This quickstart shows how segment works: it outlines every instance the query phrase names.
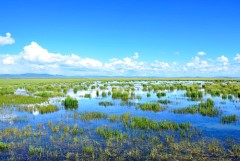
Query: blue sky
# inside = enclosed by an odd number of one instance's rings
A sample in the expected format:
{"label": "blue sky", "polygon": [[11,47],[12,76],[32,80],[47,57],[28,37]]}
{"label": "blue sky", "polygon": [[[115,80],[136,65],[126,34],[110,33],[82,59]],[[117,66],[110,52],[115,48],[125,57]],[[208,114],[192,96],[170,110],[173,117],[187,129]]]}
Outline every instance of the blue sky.
{"label": "blue sky", "polygon": [[49,1],[45,0],[24,1],[16,0],[2,0],[0,3],[1,7],[0,12],[0,73],[4,74],[27,73],[43,73],[69,75],[86,75],[147,76],[171,77],[178,76],[239,76],[240,74],[240,1],[236,0],[113,0],[64,0],[60,1],[54,0]]}

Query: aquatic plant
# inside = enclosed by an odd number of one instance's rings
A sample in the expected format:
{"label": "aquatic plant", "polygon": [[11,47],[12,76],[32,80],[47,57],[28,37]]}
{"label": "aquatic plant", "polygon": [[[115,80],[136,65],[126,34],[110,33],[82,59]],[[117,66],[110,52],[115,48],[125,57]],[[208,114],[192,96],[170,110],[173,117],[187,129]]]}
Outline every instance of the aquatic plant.
{"label": "aquatic plant", "polygon": [[204,116],[209,116],[211,117],[218,116],[220,112],[219,111],[217,108],[214,108],[214,101],[210,99],[208,99],[204,102],[201,102],[199,105],[185,108],[173,109],[174,113],[179,113],[183,114],[190,113],[192,114],[199,113]]}
{"label": "aquatic plant", "polygon": [[221,117],[221,123],[225,124],[226,123],[230,123],[239,121],[238,120],[238,116],[234,114],[235,115],[230,115]]}
{"label": "aquatic plant", "polygon": [[170,102],[171,101],[166,99],[164,100],[158,100],[158,103],[165,104],[169,104]]}
{"label": "aquatic plant", "polygon": [[107,97],[107,93],[106,92],[102,92],[102,97]]}
{"label": "aquatic plant", "polygon": [[144,129],[151,129],[158,130],[159,128],[159,127],[158,123],[152,120],[150,120],[144,117],[133,117],[130,122],[130,126],[131,128]]}
{"label": "aquatic plant", "polygon": [[88,145],[82,148],[83,155],[84,154],[91,154],[91,156],[94,152],[94,150],[93,146]]}
{"label": "aquatic plant", "polygon": [[97,112],[85,112],[80,114],[80,118],[85,121],[89,121],[93,119],[99,119],[106,118],[109,116],[105,113]]}
{"label": "aquatic plant", "polygon": [[166,93],[162,92],[160,92],[156,94],[158,98],[166,96]]}
{"label": "aquatic plant", "polygon": [[72,98],[69,96],[66,98],[65,99],[63,102],[64,105],[66,109],[74,109],[78,108],[78,101],[76,99]]}
{"label": "aquatic plant", "polygon": [[120,117],[119,117],[115,114],[109,116],[109,120],[112,122],[116,121],[120,121]]}
{"label": "aquatic plant", "polygon": [[33,107],[35,108],[42,114],[50,113],[58,111],[60,109],[56,106],[52,105],[42,106],[37,105]]}
{"label": "aquatic plant", "polygon": [[0,95],[0,103],[1,101],[0,107],[3,106],[8,106],[12,105],[27,104],[33,104],[46,102],[49,99],[45,98],[31,96],[15,95],[8,95],[4,96]]}
{"label": "aquatic plant", "polygon": [[91,98],[91,94],[87,94],[87,92],[84,96],[84,98]]}
{"label": "aquatic plant", "polygon": [[42,91],[44,92],[39,92],[35,93],[35,96],[39,96],[44,98],[53,97],[61,97],[65,95],[61,92],[57,92],[47,91]]}
{"label": "aquatic plant", "polygon": [[114,130],[109,128],[104,127],[102,128],[98,128],[96,129],[96,133],[101,135],[105,139],[114,140],[112,139],[121,140],[128,137],[129,136],[125,133],[123,133],[118,130]]}
{"label": "aquatic plant", "polygon": [[145,103],[140,105],[140,109],[146,111],[152,111],[157,112],[161,110],[163,110],[163,106],[162,108],[158,103]]}
{"label": "aquatic plant", "polygon": [[2,152],[6,149],[8,148],[8,144],[5,143],[0,141],[0,151],[2,151]]}
{"label": "aquatic plant", "polygon": [[104,107],[109,106],[113,106],[113,103],[112,102],[102,101],[103,102],[99,102],[100,107],[101,106],[106,106]]}

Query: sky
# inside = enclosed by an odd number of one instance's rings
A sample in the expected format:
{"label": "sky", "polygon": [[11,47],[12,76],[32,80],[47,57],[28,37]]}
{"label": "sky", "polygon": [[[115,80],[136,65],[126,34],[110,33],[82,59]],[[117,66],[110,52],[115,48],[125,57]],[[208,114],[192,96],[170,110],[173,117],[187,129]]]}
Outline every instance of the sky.
{"label": "sky", "polygon": [[143,76],[166,77],[213,77],[217,76],[240,77],[240,0],[60,0],[0,0],[0,74],[42,73],[47,74],[73,76]]}

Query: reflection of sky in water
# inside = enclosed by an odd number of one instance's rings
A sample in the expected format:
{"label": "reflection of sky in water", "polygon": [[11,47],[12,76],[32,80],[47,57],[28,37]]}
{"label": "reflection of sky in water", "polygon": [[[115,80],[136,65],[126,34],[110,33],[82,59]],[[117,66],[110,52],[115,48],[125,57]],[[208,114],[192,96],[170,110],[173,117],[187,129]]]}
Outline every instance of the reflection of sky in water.
{"label": "reflection of sky in water", "polygon": [[[188,97],[184,97],[185,91],[176,91],[178,90],[170,91],[166,91],[166,96],[157,99],[156,93],[150,92],[151,97],[147,97],[148,91],[141,91],[143,83],[147,84],[150,82],[135,82],[135,95],[141,96],[143,98],[139,100],[138,99],[130,100],[131,102],[136,103],[155,102],[160,99],[167,99],[171,101],[171,103],[166,105],[161,105],[167,109],[161,112],[141,111],[140,109],[136,109],[135,106],[121,106],[121,100],[112,100],[111,96],[107,96],[106,98],[101,98],[102,91],[108,92],[108,90],[100,90],[97,88],[93,90],[79,91],[75,94],[71,88],[66,95],[68,95],[79,100],[79,107],[76,112],[95,111],[104,112],[110,114],[116,114],[120,115],[124,113],[129,113],[133,116],[141,116],[160,121],[161,120],[171,120],[178,123],[185,122],[190,122],[194,127],[201,128],[205,136],[210,137],[222,138],[231,137],[235,139],[238,139],[240,132],[240,120],[236,123],[226,124],[220,124],[220,117],[226,115],[232,114],[236,114],[240,119],[240,102],[233,97],[233,101],[227,100],[229,99],[224,100],[220,97],[213,97],[215,103],[215,107],[220,109],[222,115],[217,117],[212,117],[202,116],[199,114],[174,114],[173,109],[179,108],[183,108],[198,104],[201,101],[191,101]],[[12,114],[19,117],[27,115],[30,119],[24,122],[16,122],[10,126],[15,126],[20,127],[28,125],[35,125],[39,123],[46,123],[50,120],[54,122],[63,121],[68,123],[73,124],[77,123],[83,127],[92,127],[101,126],[107,121],[103,120],[94,120],[87,123],[80,120],[76,120],[69,116],[69,115],[74,113],[76,111],[66,111],[62,105],[61,106],[61,101],[64,100],[64,97],[57,97],[53,98],[50,98],[48,103],[44,103],[40,105],[52,104],[56,105],[61,109],[58,111],[53,113],[41,115],[38,111],[33,111],[32,113],[26,112],[22,112],[14,111]],[[98,106],[100,101],[109,101],[114,103],[114,106],[110,106],[106,107],[102,106]],[[0,115],[0,127],[9,127],[8,123],[3,121]],[[203,98],[205,100],[212,97],[209,94],[205,94]],[[23,90],[19,89],[15,93],[27,93]],[[84,94],[91,94],[91,98],[84,98]],[[99,90],[99,97],[96,96],[96,91]],[[158,82],[159,84],[163,83],[167,83],[163,81]],[[178,82],[171,82],[168,84],[175,83],[180,83]],[[111,84],[118,83],[116,82],[111,82]],[[190,84],[194,82],[192,82],[185,82]],[[110,85],[107,89],[111,89]],[[198,83],[202,83],[201,81]]]}

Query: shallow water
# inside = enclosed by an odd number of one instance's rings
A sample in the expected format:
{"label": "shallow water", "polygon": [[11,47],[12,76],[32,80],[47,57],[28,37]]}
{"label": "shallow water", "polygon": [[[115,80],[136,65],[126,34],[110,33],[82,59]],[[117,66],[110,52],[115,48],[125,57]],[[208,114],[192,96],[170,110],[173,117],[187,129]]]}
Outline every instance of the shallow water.
{"label": "shallow water", "polygon": [[[233,97],[231,101],[227,99],[223,99],[220,97],[213,97],[205,92],[203,100],[210,98],[214,101],[215,107],[220,109],[222,115],[214,117],[203,116],[199,114],[177,114],[173,113],[173,109],[189,107],[194,105],[198,105],[201,101],[193,101],[186,97],[184,95],[186,91],[180,90],[169,91],[165,90],[166,96],[157,99],[156,93],[150,92],[151,96],[147,98],[147,91],[142,91],[141,83],[150,83],[148,82],[134,82],[135,95],[141,96],[141,99],[132,99],[128,101],[138,104],[149,102],[156,102],[160,99],[164,100],[165,99],[170,100],[170,104],[162,104],[160,105],[166,108],[162,111],[157,112],[147,111],[143,111],[133,106],[122,105],[120,99],[113,100],[111,95],[104,98],[101,97],[102,91],[107,92],[112,88],[108,85],[108,90],[101,90],[97,89],[84,91],[78,91],[75,95],[72,88],[66,94],[78,100],[78,108],[75,110],[66,110],[61,102],[66,97],[60,97],[50,98],[48,103],[51,104],[56,105],[61,109],[55,113],[41,114],[37,111],[27,112],[19,112],[16,108],[12,107],[10,112],[9,108],[1,109],[0,120],[0,126],[2,130],[12,127],[16,127],[20,129],[29,125],[36,131],[36,125],[40,124],[44,126],[44,131],[46,134],[40,141],[36,143],[31,139],[29,143],[39,146],[56,150],[67,143],[64,142],[58,145],[49,145],[49,137],[46,135],[55,135],[46,127],[50,120],[53,124],[57,124],[60,122],[64,125],[74,126],[75,125],[83,129],[87,129],[88,132],[83,134],[81,138],[87,137],[89,142],[96,140],[103,143],[102,137],[95,133],[95,128],[105,126],[124,131],[130,131],[129,133],[133,135],[136,130],[130,130],[125,128],[121,123],[115,122],[111,122],[107,119],[103,119],[87,121],[83,121],[79,119],[74,118],[72,114],[76,113],[93,112],[93,111],[106,113],[109,115],[115,114],[119,115],[126,113],[130,113],[131,117],[138,116],[146,117],[155,121],[169,120],[178,123],[190,122],[192,127],[202,130],[202,136],[205,138],[215,139],[222,141],[230,138],[237,143],[240,143],[239,137],[240,133],[240,122],[225,124],[221,124],[220,117],[225,115],[236,114],[240,119],[240,103],[238,99]],[[114,105],[105,107],[99,105],[99,101],[106,101],[113,102]],[[25,95],[27,91],[18,89],[15,93]],[[28,152],[28,145],[23,152],[20,158],[26,156]],[[171,84],[180,83],[172,81],[173,82],[157,81],[158,84],[167,83]],[[5,155],[5,159],[11,155],[4,151],[3,159]],[[191,84],[194,82],[188,81],[180,82],[181,83],[186,84]],[[84,98],[84,94],[91,94],[91,98]],[[10,142],[13,140],[4,138],[2,140]],[[99,97],[96,96],[96,91],[99,90]],[[60,137],[60,133],[56,133],[56,138]],[[67,146],[72,151],[78,151],[73,147],[72,149]],[[195,83],[205,84],[201,81],[200,81]],[[60,156],[60,160],[66,156]],[[109,85],[112,83],[118,83],[112,81]]]}

